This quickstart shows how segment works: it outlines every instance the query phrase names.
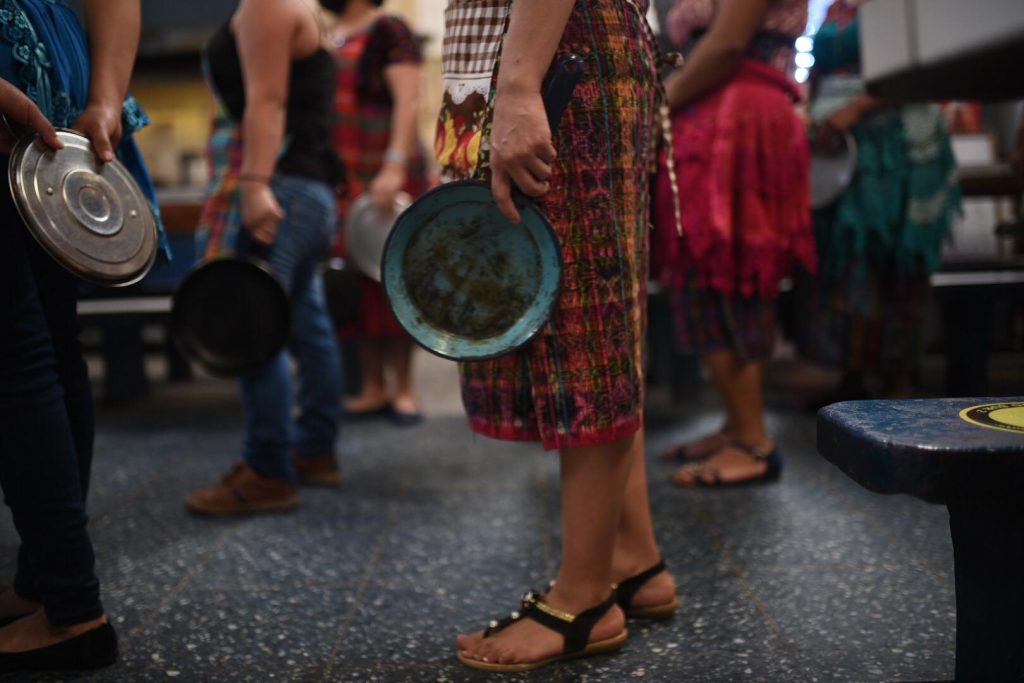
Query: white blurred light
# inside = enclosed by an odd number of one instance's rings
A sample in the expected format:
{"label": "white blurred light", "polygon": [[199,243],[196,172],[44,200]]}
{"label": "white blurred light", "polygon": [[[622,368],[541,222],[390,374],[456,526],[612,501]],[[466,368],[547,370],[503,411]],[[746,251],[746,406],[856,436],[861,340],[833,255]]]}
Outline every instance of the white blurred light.
{"label": "white blurred light", "polygon": [[809,71],[805,68],[797,68],[794,73],[794,77],[798,83],[802,83],[806,82],[809,76]]}
{"label": "white blurred light", "polygon": [[795,42],[795,46],[799,53],[810,53],[813,49],[813,39],[808,36],[799,36]]}
{"label": "white blurred light", "polygon": [[806,69],[808,69],[813,66],[815,61],[813,55],[805,52],[801,52],[795,55],[795,62],[797,66]]}

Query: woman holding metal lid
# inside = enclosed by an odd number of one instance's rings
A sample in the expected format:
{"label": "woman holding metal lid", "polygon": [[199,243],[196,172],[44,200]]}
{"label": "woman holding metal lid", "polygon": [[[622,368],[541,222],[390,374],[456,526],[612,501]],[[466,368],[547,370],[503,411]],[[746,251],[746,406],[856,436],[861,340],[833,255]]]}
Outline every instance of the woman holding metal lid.
{"label": "woman holding metal lid", "polygon": [[[298,505],[297,470],[326,484],[337,484],[341,477],[334,450],[339,424],[341,390],[340,359],[325,303],[319,264],[327,256],[336,227],[334,187],[339,179],[339,163],[329,144],[334,63],[325,48],[320,6],[313,0],[242,0],[232,17],[219,28],[205,48],[204,65],[219,108],[209,146],[215,174],[200,218],[200,236],[207,243],[206,256],[255,242],[269,250],[269,267],[290,295],[293,317],[289,350],[297,361],[299,388],[295,391],[287,352],[282,351],[265,366],[240,378],[245,424],[241,458],[217,484],[188,493],[185,508],[196,514],[215,516],[287,511]],[[296,395],[300,407],[296,418],[292,410]]]}
{"label": "woman holding metal lid", "polygon": [[908,397],[913,391],[912,379],[920,365],[931,292],[929,276],[939,267],[943,243],[960,208],[960,191],[950,139],[941,109],[933,103],[901,103],[879,99],[864,93],[856,0],[838,0],[831,5],[814,41],[813,96],[809,110],[818,143],[827,143],[832,137],[848,135],[854,139],[858,158],[851,183],[834,204],[815,211],[814,220],[821,271],[813,282],[801,281],[797,291],[805,300],[802,322],[802,352],[814,358],[840,366],[844,372],[838,387],[811,402],[814,407],[848,399]]}
{"label": "woman holding metal lid", "polygon": [[[422,57],[418,39],[402,19],[381,9],[384,0],[343,0],[329,32],[330,48],[337,68],[334,100],[335,118],[331,133],[332,144],[346,166],[346,182],[339,200],[339,218],[344,222],[358,196],[368,192],[377,211],[385,217],[393,214],[397,194],[404,191],[414,199],[429,187],[424,148],[419,140],[416,127],[422,74]],[[362,273],[359,277],[358,302],[353,320],[341,326],[338,334],[355,342],[362,379],[360,393],[345,401],[346,417],[361,417],[387,414],[398,426],[412,426],[422,419],[412,382],[412,341],[390,310],[381,285]],[[347,247],[339,236],[335,250],[343,254]],[[386,374],[393,378],[390,394]]]}
{"label": "woman holding metal lid", "polygon": [[[79,281],[35,244],[18,215],[10,192],[4,190],[0,220],[0,485],[21,539],[15,584],[0,591],[0,673],[44,669],[90,669],[112,664],[117,656],[117,640],[101,604],[85,507],[93,449],[94,415],[88,376],[77,337],[76,300]],[[89,137],[99,161],[122,160],[152,200],[152,188],[130,134],[146,121],[134,100],[125,98],[138,40],[140,19],[138,0],[84,1],[88,40],[73,11],[59,2],[39,0],[0,1],[0,110],[12,124],[21,124],[38,133],[45,144],[57,149],[62,146],[53,126],[71,127]],[[10,134],[0,134],[0,146],[9,154],[13,141]]]}
{"label": "woman holding metal lid", "polygon": [[[642,342],[644,337],[649,177],[656,146],[655,123],[657,82],[655,49],[644,16],[647,3],[641,0],[452,0],[447,6],[443,61],[445,93],[435,146],[444,176],[451,179],[478,175],[489,180],[501,212],[515,222],[520,217],[511,193],[512,186],[537,199],[560,240],[564,265],[562,294],[547,325],[524,347],[498,359],[460,364],[462,394],[471,429],[493,438],[536,441],[560,452],[562,508],[562,557],[556,580],[550,590],[529,593],[513,613],[485,630],[458,637],[459,659],[472,668],[509,672],[535,668],[559,660],[615,650],[626,640],[626,617],[668,617],[676,610],[675,584],[660,558],[651,523],[644,466]],[[557,131],[550,131],[541,96],[542,84],[557,56],[572,52],[584,58],[584,73]]]}

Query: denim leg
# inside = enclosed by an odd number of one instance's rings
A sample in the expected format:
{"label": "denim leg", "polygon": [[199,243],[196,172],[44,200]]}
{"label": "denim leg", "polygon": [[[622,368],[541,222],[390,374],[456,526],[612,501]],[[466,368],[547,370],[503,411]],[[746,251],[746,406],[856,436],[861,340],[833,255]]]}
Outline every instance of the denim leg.
{"label": "denim leg", "polygon": [[295,331],[291,343],[291,350],[297,361],[299,377],[299,413],[296,426],[296,451],[305,457],[317,457],[333,453],[339,424],[342,378],[340,356],[334,331],[327,312],[321,274],[316,270],[303,296],[295,301],[294,323]]}
{"label": "denim leg", "polygon": [[[326,256],[333,235],[334,213],[333,199],[325,185],[311,180],[277,174],[274,179],[272,189],[285,214],[278,231],[270,258],[270,268],[289,292],[293,307],[293,325],[290,346],[323,366],[300,368],[303,380],[303,398],[307,393],[306,384],[313,384],[310,390],[319,402],[324,395],[333,395],[333,421],[324,407],[309,411],[317,438],[333,441],[340,398],[340,383],[336,348],[332,355],[326,351],[316,316],[317,309],[327,318],[322,291],[314,282],[320,260]],[[283,352],[266,369],[242,379],[243,404],[246,415],[245,461],[263,476],[296,478],[289,453],[295,443],[291,414],[293,395],[290,366]]]}
{"label": "denim leg", "polygon": [[99,584],[94,572],[94,553],[86,528],[87,522],[75,438],[61,381],[55,344],[46,317],[59,315],[58,309],[44,313],[36,278],[45,275],[46,286],[54,285],[53,292],[74,291],[49,278],[71,278],[65,272],[34,274],[28,253],[30,247],[22,225],[13,217],[13,207],[5,206],[0,211],[0,484],[23,545],[18,558],[31,575],[19,573],[14,588],[23,596],[41,600],[51,623],[60,627],[80,623],[100,616],[103,611],[99,598]]}

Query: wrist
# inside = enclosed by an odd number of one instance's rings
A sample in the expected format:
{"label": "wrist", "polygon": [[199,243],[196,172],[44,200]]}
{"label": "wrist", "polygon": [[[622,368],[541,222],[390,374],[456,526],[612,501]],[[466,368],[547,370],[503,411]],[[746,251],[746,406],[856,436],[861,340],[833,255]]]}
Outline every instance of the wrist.
{"label": "wrist", "polygon": [[406,152],[398,149],[387,149],[383,155],[383,167],[392,167],[404,169],[408,156]]}
{"label": "wrist", "polygon": [[119,99],[110,95],[106,96],[98,94],[93,94],[87,101],[85,109],[100,110],[104,112],[119,116],[123,101],[123,98]]}
{"label": "wrist", "polygon": [[271,176],[257,173],[247,172],[243,172],[238,175],[238,181],[243,187],[248,186],[269,186],[271,181]]}

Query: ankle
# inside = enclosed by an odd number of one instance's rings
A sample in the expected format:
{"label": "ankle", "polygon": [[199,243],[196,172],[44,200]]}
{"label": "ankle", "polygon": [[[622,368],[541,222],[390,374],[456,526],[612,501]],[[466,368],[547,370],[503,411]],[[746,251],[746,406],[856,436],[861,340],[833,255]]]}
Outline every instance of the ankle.
{"label": "ankle", "polygon": [[751,430],[744,432],[738,432],[732,435],[735,440],[748,447],[761,451],[770,451],[774,445],[771,437],[762,429],[757,430]]}
{"label": "ankle", "polygon": [[560,580],[545,594],[544,601],[552,606],[572,614],[577,614],[591,608],[607,599],[611,593],[611,582],[594,582],[569,584]]}

